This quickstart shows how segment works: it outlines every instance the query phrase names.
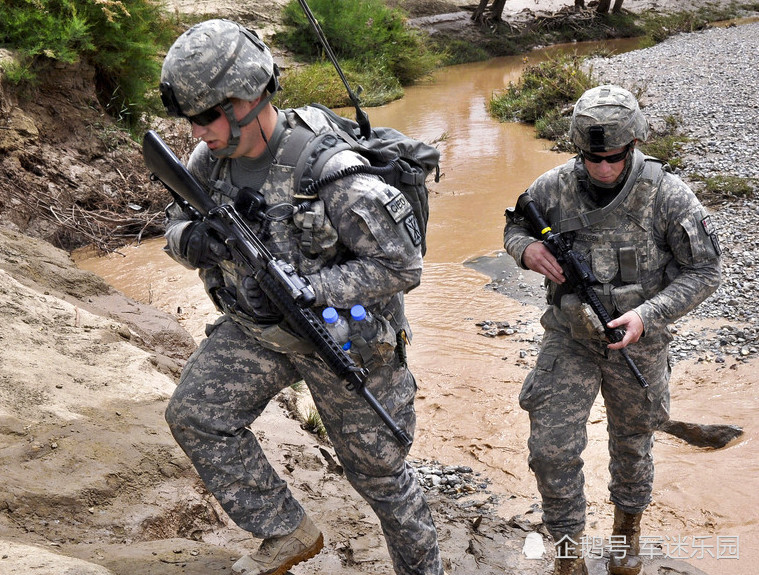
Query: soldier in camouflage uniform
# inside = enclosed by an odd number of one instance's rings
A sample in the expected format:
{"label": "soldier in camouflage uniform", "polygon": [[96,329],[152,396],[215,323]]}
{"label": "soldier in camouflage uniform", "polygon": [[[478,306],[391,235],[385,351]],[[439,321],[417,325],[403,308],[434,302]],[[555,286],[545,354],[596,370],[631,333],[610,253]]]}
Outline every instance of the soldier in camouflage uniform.
{"label": "soldier in camouflage uniform", "polygon": [[[691,190],[658,160],[645,156],[634,146],[647,137],[648,125],[633,94],[621,88],[607,84],[587,91],[575,104],[569,136],[580,152],[572,160],[540,176],[527,191],[554,231],[573,241],[573,249],[585,256],[599,283],[594,288],[613,319],[608,325],[625,329],[623,341],[610,345],[596,316],[567,286],[560,266],[541,241],[537,241],[521,213],[509,209],[503,245],[519,266],[546,275],[548,307],[541,319],[545,332],[536,365],[525,381],[518,400],[530,416],[529,461],[542,497],[545,524],[558,545],[554,574],[585,575],[587,570],[580,545],[585,525],[585,501],[582,453],[587,443],[586,424],[599,389],[603,396],[608,420],[610,464],[610,496],[615,508],[612,540],[628,546],[613,553],[608,568],[613,575],[637,575],[641,569],[639,542],[641,515],[651,500],[654,469],[652,457],[653,433],[669,416],[669,374],[668,349],[671,338],[667,325],[696,307],[715,291],[720,281],[719,243],[706,212]],[[624,347],[650,384],[648,388],[641,387],[618,351]]]}
{"label": "soldier in camouflage uniform", "polygon": [[[254,434],[248,428],[278,392],[302,379],[306,381],[347,478],[378,515],[396,573],[404,575],[441,575],[443,571],[433,518],[413,471],[405,461],[407,453],[370,407],[336,377],[305,342],[290,332],[251,275],[231,261],[226,247],[202,221],[193,220],[174,202],[167,209],[166,252],[189,268],[198,268],[206,290],[222,314],[188,362],[165,414],[171,430],[204,482],[236,524],[263,540],[257,552],[237,560],[232,571],[248,575],[283,574],[293,565],[317,555],[323,545],[322,534],[268,462]],[[409,331],[404,312],[403,293],[419,283],[423,265],[419,247],[388,207],[401,193],[372,175],[352,175],[322,188],[308,211],[294,215],[293,162],[287,142],[295,126],[306,125],[316,133],[331,129],[323,114],[313,108],[278,110],[269,102],[278,89],[277,70],[268,48],[253,32],[227,20],[211,20],[196,25],[180,36],[168,52],[162,70],[161,95],[168,112],[189,119],[193,137],[201,139],[187,165],[216,203],[248,204],[251,229],[262,237],[275,258],[291,262],[315,290],[317,312],[329,305],[343,311],[360,302],[373,314],[380,329],[368,346],[371,353],[356,359],[370,370],[366,385],[403,430],[413,437],[415,381],[397,347]],[[331,156],[323,170],[324,174],[367,161],[350,150]],[[263,205],[244,198],[264,199]]]}

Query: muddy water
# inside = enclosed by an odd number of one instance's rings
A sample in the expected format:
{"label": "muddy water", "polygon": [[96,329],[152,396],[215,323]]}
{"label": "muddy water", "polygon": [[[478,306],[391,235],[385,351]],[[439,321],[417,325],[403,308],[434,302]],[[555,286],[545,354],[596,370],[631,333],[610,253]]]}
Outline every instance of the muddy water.
{"label": "muddy water", "polygon": [[[500,495],[500,512],[508,516],[520,514],[534,523],[540,519],[528,509],[539,499],[526,462],[527,418],[515,402],[519,387],[534,360],[540,303],[524,303],[483,288],[489,277],[464,264],[473,258],[495,258],[502,246],[503,213],[538,175],[570,157],[549,151],[549,143],[536,139],[530,126],[497,123],[488,116],[486,106],[491,94],[519,77],[523,64],[521,57],[442,69],[430,83],[409,89],[402,100],[368,112],[373,125],[389,125],[425,141],[436,141],[441,151],[442,180],[432,185],[431,214],[423,282],[406,298],[415,338],[408,354],[419,383],[417,438],[411,455],[451,463],[467,463],[491,480],[491,491]],[[729,422],[745,426],[746,435],[727,448],[714,452],[690,447],[668,436],[657,437],[655,501],[645,519],[644,533],[658,539],[664,549],[711,574],[744,575],[756,573],[759,527],[753,497],[759,490],[759,469],[754,414],[759,403],[749,365],[677,364],[673,376],[673,416],[678,419],[703,423]],[[194,272],[181,268],[161,252],[162,240],[152,240],[104,258],[83,258],[79,265],[96,272],[125,293],[177,315],[192,334],[201,339],[203,326],[213,312]],[[608,537],[611,523],[607,492],[605,415],[600,401],[594,408],[589,425],[590,442],[585,455],[590,535]],[[486,319],[505,321],[518,328],[516,335],[494,339],[482,336],[476,322]],[[487,266],[519,283],[536,284],[536,274],[522,273],[504,256]],[[738,550],[728,554],[729,543],[737,541]],[[529,60],[544,58],[546,53],[534,53]]]}

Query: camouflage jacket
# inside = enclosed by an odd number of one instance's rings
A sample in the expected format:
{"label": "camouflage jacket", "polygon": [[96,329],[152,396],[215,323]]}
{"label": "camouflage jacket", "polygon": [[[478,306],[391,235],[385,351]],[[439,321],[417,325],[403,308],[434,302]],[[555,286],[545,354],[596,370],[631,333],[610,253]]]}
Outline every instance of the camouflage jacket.
{"label": "camouflage jacket", "polygon": [[[317,308],[332,306],[340,310],[360,303],[375,315],[387,317],[395,329],[408,328],[403,311],[403,293],[419,284],[422,271],[422,256],[405,227],[388,208],[400,192],[374,176],[359,174],[343,178],[322,188],[309,210],[279,221],[267,222],[265,231],[261,221],[250,221],[250,227],[260,235],[273,255],[294,265],[314,288]],[[288,138],[297,123],[305,124],[318,133],[332,128],[318,109],[304,108],[285,110],[286,126],[266,181],[261,190],[267,206],[296,204],[292,161],[287,161]],[[217,204],[233,203],[244,182],[232,182],[229,168],[223,164],[236,160],[216,160],[205,145],[201,143],[195,149],[188,163],[189,170],[208,190]],[[188,215],[175,202],[167,208],[166,252],[188,268],[179,250],[181,233],[190,222]],[[226,260],[218,268],[199,271],[209,293],[221,287],[235,293],[245,272]],[[359,163],[368,164],[367,160],[355,152],[346,150],[334,155],[324,166],[322,175]]]}
{"label": "camouflage jacket", "polygon": [[[555,231],[574,235],[573,249],[584,254],[599,282],[597,289],[612,314],[618,315],[632,309],[640,315],[647,333],[662,329],[697,306],[716,290],[720,281],[720,251],[716,233],[706,211],[689,187],[676,176],[661,167],[662,163],[635,150],[628,184],[608,206],[601,208],[595,204],[583,180],[587,172],[576,158],[540,176],[527,191]],[[504,236],[504,246],[520,267],[524,267],[522,259],[525,248],[535,240],[527,221],[507,221]],[[558,306],[562,303],[554,300],[558,285],[546,280],[548,302]]]}

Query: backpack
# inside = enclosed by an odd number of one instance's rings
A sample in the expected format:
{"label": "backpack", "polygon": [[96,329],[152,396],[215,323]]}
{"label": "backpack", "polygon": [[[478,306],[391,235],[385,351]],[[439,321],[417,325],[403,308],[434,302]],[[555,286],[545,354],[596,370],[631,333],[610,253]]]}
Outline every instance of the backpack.
{"label": "backpack", "polygon": [[[359,123],[340,116],[328,108],[319,104],[311,104],[323,113],[333,129],[316,133],[307,127],[295,128],[288,142],[288,147],[295,150],[302,149],[295,163],[294,189],[301,195],[307,197],[315,196],[322,187],[346,176],[361,173],[380,176],[386,183],[398,189],[410,204],[413,212],[404,222],[416,246],[420,247],[423,256],[426,252],[426,232],[429,215],[428,191],[425,180],[431,172],[435,172],[434,182],[438,182],[440,177],[439,164],[440,152],[434,147],[409,137],[392,128],[384,127],[373,128],[369,139],[361,137]],[[371,166],[355,165],[330,174],[322,174],[323,167],[329,159],[337,153],[347,149],[353,150],[366,158]]]}

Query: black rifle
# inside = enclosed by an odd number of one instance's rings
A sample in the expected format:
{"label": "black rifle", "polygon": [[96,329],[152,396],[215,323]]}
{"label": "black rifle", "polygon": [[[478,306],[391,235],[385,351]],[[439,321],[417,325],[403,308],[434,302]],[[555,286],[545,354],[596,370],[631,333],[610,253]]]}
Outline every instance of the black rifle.
{"label": "black rifle", "polygon": [[[598,282],[583,255],[573,250],[562,234],[552,232],[551,228],[536,206],[534,201],[526,191],[518,197],[516,212],[523,214],[548,250],[556,259],[561,266],[567,282],[581,301],[589,305],[602,324],[606,338],[613,343],[617,343],[623,339],[625,332],[623,328],[609,328],[608,323],[613,320],[593,288]],[[649,384],[639,370],[626,349],[619,350],[636,379],[643,388],[647,388]]]}
{"label": "black rifle", "polygon": [[267,296],[283,315],[291,328],[300,336],[312,344],[316,352],[332,372],[346,381],[346,388],[362,396],[403,446],[408,447],[413,443],[407,433],[400,428],[365,385],[368,374],[367,370],[359,367],[332,337],[318,317],[309,307],[315,300],[313,289],[297,272],[291,264],[276,259],[250,228],[233,206],[216,204],[156,132],[151,130],[146,133],[143,142],[143,155],[152,179],[160,181],[182,205],[191,207],[196,217],[201,218],[223,239],[236,262],[249,270]]}

